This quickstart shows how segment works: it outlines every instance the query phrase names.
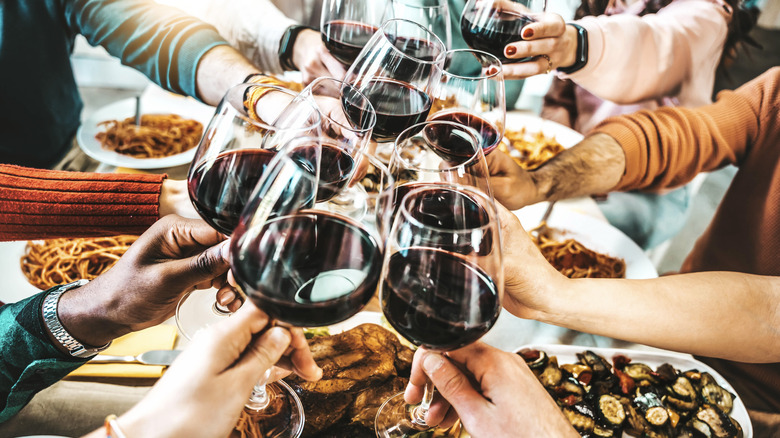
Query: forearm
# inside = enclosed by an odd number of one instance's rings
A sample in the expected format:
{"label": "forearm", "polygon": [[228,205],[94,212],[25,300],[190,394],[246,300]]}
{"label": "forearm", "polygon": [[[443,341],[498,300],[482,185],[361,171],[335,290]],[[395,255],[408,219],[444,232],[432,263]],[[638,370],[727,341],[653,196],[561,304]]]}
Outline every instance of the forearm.
{"label": "forearm", "polygon": [[690,77],[707,76],[713,77],[715,64],[704,69],[708,59],[719,59],[726,36],[728,15],[717,3],[707,0],[672,3],[655,14],[649,14],[641,17],[627,14],[593,17],[586,17],[578,22],[588,31],[589,50],[587,66],[567,77],[600,98],[620,104],[630,104],[679,93],[681,85]]}
{"label": "forearm", "polygon": [[566,286],[549,295],[537,317],[540,321],[577,330],[667,349],[699,355],[724,358],[738,361],[767,363],[780,361],[780,284],[780,278],[729,272],[705,272],[670,276],[647,280],[580,279],[568,280]]}
{"label": "forearm", "polygon": [[115,234],[140,234],[157,220],[159,198],[165,175],[118,174],[106,174],[53,171],[6,165],[0,165],[0,215],[4,218],[0,227],[0,240],[20,240],[50,238],[100,236]]}
{"label": "forearm", "polygon": [[202,57],[198,66],[196,79],[198,95],[203,101],[212,105],[217,105],[230,87],[240,83],[248,76],[253,73],[257,73],[258,69],[254,66],[242,55],[230,46],[217,46],[210,50]]}
{"label": "forearm", "polygon": [[556,200],[607,193],[617,185],[625,170],[625,155],[619,143],[610,136],[603,134],[597,134],[588,137],[572,148],[564,151],[535,171],[529,173],[537,190],[537,201],[550,200]]}

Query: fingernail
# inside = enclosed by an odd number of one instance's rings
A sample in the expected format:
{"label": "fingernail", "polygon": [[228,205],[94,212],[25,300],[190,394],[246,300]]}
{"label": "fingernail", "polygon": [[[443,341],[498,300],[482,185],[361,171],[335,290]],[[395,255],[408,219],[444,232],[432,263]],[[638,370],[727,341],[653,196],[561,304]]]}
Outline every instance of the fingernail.
{"label": "fingernail", "polygon": [[236,297],[234,292],[232,291],[227,291],[220,296],[220,300],[219,301],[220,305],[226,306],[232,302],[235,298]]}
{"label": "fingernail", "polygon": [[430,353],[426,355],[426,356],[423,362],[423,368],[428,374],[435,373],[443,364],[443,359],[440,354]]}
{"label": "fingernail", "polygon": [[516,48],[513,46],[507,46],[505,50],[505,52],[507,56],[511,56],[515,54],[516,52]]}
{"label": "fingernail", "polygon": [[492,66],[487,69],[487,75],[494,75],[498,73],[498,68],[494,66]]}
{"label": "fingernail", "polygon": [[533,29],[529,28],[525,28],[527,29],[524,29],[522,35],[524,39],[527,39],[533,37],[534,33]]}
{"label": "fingernail", "polygon": [[281,327],[272,327],[268,332],[269,340],[274,344],[278,346],[286,348],[286,346],[290,344],[291,338],[289,332],[285,329]]}
{"label": "fingernail", "polygon": [[222,245],[223,245],[220,250],[220,253],[221,257],[225,260],[229,260],[230,250],[230,241],[228,240],[222,243]]}

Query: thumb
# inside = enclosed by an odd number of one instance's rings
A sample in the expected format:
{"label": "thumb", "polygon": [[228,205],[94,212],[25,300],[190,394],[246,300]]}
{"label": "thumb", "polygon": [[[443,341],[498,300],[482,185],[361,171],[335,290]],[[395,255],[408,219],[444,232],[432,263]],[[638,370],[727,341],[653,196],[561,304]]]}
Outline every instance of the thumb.
{"label": "thumb", "polygon": [[230,246],[230,240],[226,240],[204,250],[190,257],[166,263],[166,276],[170,281],[182,284],[188,287],[192,287],[201,283],[210,281],[228,271],[230,264],[229,260]]}
{"label": "thumb", "polygon": [[456,366],[450,360],[439,354],[427,352],[423,360],[423,369],[433,383],[436,389],[453,407],[461,418],[468,417],[480,417],[488,402],[472,385],[470,379]]}

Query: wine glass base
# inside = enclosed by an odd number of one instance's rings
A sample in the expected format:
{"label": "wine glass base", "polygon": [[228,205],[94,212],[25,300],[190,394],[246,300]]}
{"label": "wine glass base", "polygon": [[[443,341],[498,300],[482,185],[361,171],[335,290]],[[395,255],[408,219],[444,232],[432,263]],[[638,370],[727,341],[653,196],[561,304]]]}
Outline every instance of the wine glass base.
{"label": "wine glass base", "polygon": [[181,334],[188,340],[192,340],[197,332],[206,328],[223,320],[232,314],[225,312],[216,304],[216,292],[213,288],[203,290],[194,290],[183,296],[177,305],[175,317],[177,326]]}
{"label": "wine glass base", "polygon": [[265,408],[258,410],[246,405],[245,412],[255,425],[250,426],[261,432],[259,436],[266,438],[297,438],[301,436],[305,422],[305,418],[302,404],[299,398],[292,388],[283,381],[266,384],[266,389],[269,399],[269,404]]}
{"label": "wine glass base", "polygon": [[378,438],[405,438],[433,428],[413,422],[413,412],[417,405],[409,405],[404,400],[404,393],[402,392],[393,396],[384,402],[378,411],[375,422],[375,430]]}

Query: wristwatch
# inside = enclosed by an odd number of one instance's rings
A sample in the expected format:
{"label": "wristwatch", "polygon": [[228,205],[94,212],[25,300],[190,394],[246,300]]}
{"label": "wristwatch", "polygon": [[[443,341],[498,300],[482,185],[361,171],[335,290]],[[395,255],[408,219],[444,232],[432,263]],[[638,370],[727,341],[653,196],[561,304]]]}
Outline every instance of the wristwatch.
{"label": "wristwatch", "polygon": [[54,287],[48,290],[44,299],[42,312],[44,323],[55,339],[68,351],[71,356],[81,358],[90,358],[109,347],[111,342],[101,347],[95,348],[88,348],[72,337],[62,325],[59,319],[57,311],[58,303],[62,294],[72,289],[80,287],[88,283],[88,280],[82,279],[67,284]]}
{"label": "wristwatch", "polygon": [[278,54],[282,68],[286,71],[293,71],[298,69],[294,64],[292,59],[293,57],[293,47],[299,33],[304,30],[313,28],[301,25],[292,25],[286,29],[280,41],[278,52]]}
{"label": "wristwatch", "polygon": [[575,62],[570,67],[558,67],[557,70],[562,73],[569,74],[573,73],[583,68],[587,64],[588,58],[588,38],[586,29],[579,25],[574,23],[567,23],[567,25],[574,27],[577,32],[577,46]]}

